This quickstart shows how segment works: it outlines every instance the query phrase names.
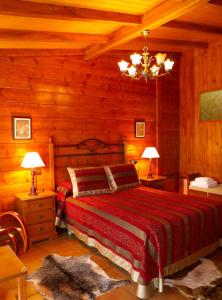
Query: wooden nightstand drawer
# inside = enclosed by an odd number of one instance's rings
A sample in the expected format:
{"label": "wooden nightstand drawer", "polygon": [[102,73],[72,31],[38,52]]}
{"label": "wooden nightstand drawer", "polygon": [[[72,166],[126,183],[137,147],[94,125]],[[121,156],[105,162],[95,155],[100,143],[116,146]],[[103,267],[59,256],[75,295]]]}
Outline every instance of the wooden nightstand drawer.
{"label": "wooden nightstand drawer", "polygon": [[41,211],[30,213],[26,216],[26,221],[28,225],[31,224],[35,224],[44,222],[48,221],[52,221],[54,218],[54,211],[51,209],[47,210]]}
{"label": "wooden nightstand drawer", "polygon": [[150,182],[147,186],[151,187],[149,188],[160,189],[164,189],[165,185],[165,181],[163,180],[159,181],[156,181]]}
{"label": "wooden nightstand drawer", "polygon": [[32,201],[27,201],[26,204],[26,212],[32,212],[40,210],[53,209],[54,207],[54,202],[52,198],[42,198],[44,199],[39,199]]}
{"label": "wooden nightstand drawer", "polygon": [[48,222],[39,224],[34,225],[30,225],[28,228],[29,232],[31,238],[35,236],[44,234],[45,233],[53,232],[54,230],[54,226],[53,222]]}

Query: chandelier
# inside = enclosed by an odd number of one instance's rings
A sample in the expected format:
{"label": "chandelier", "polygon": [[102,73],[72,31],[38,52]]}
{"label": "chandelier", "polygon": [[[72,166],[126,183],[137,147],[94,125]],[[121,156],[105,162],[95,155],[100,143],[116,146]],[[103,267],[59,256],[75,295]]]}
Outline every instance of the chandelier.
{"label": "chandelier", "polygon": [[142,34],[145,40],[145,42],[142,55],[135,53],[129,56],[132,62],[131,66],[128,67],[129,63],[123,60],[118,62],[119,68],[122,74],[136,80],[144,78],[146,82],[148,78],[153,79],[157,77],[163,76],[169,73],[173,68],[174,62],[167,58],[167,54],[163,53],[158,53],[154,56],[150,56],[148,50],[147,41],[147,37],[149,33],[149,30],[142,30]]}

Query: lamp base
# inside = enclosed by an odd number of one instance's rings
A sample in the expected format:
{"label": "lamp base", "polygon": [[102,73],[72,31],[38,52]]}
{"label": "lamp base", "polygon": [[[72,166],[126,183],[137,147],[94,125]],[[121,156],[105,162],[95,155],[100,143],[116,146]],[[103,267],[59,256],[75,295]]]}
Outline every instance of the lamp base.
{"label": "lamp base", "polygon": [[34,196],[38,195],[38,192],[32,193],[33,192],[29,192],[28,195],[30,196]]}
{"label": "lamp base", "polygon": [[150,157],[149,162],[150,160],[149,169],[148,176],[146,177],[150,178],[153,178],[152,169],[152,160]]}
{"label": "lamp base", "polygon": [[38,195],[37,188],[36,188],[34,179],[35,175],[35,171],[33,168],[31,171],[32,181],[32,185],[30,190],[29,195],[32,196]]}
{"label": "lamp base", "polygon": [[38,195],[38,194],[37,190],[35,186],[32,186],[30,190],[29,195],[32,196]]}

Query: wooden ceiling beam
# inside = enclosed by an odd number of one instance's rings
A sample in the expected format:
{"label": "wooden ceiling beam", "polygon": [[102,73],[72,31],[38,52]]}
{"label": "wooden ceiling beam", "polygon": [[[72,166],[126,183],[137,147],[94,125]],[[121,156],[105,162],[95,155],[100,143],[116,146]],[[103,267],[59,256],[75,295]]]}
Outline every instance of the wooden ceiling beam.
{"label": "wooden ceiling beam", "polygon": [[153,44],[154,45],[169,45],[177,47],[192,48],[198,48],[207,49],[208,47],[208,43],[202,42],[194,42],[190,41],[168,40],[155,38],[151,38],[150,40],[149,38],[149,42],[148,46]]}
{"label": "wooden ceiling beam", "polygon": [[92,43],[103,44],[107,42],[108,40],[108,35],[96,34],[73,33],[66,33],[44,32],[33,31],[13,30],[0,30],[0,41],[5,40],[3,41],[14,42],[18,41],[21,42],[21,41],[28,42],[34,42],[32,43],[38,42],[42,43],[44,42],[48,43],[49,42],[69,42],[70,44],[77,43],[88,43],[86,44]]}
{"label": "wooden ceiling beam", "polygon": [[142,24],[134,27],[124,27],[117,30],[111,35],[109,41],[104,45],[93,45],[89,47],[85,50],[85,59],[88,60],[96,57],[103,54],[107,51],[112,49],[119,45],[127,42],[135,38],[140,35],[142,30],[147,29],[153,30],[166,23],[205,3],[209,0],[184,0],[182,1],[166,0],[160,4],[149,11],[142,16]]}
{"label": "wooden ceiling beam", "polygon": [[66,56],[83,55],[83,51],[80,49],[65,49],[61,48],[59,49],[36,49],[38,50],[32,49],[0,49],[0,57],[20,57],[18,56],[27,57],[41,57],[39,56],[50,57],[55,56],[57,57],[62,56],[62,57]]}
{"label": "wooden ceiling beam", "polygon": [[221,27],[222,13],[222,11],[221,6],[216,5],[209,2],[204,5],[200,6],[196,9],[181,16],[177,18],[177,21],[199,24],[203,24],[217,27]]}
{"label": "wooden ceiling beam", "polygon": [[122,23],[129,25],[136,25],[141,24],[141,16],[137,15],[107,11],[83,8],[65,6],[40,3],[29,2],[16,0],[0,0],[0,9],[1,15],[19,16],[37,18],[42,18],[58,20],[69,20],[73,21],[76,20],[87,21],[92,20],[117,22]]}
{"label": "wooden ceiling beam", "polygon": [[[126,49],[127,50],[112,50],[108,51],[105,55],[112,56],[116,56],[118,59],[119,60],[123,59],[129,61],[130,61],[130,59],[129,57],[132,53],[132,51],[130,51]],[[169,56],[170,59],[172,55],[173,56],[177,55],[179,57],[181,53],[182,53],[188,50],[188,48],[184,48],[178,49],[180,48],[174,48],[173,53],[171,48],[169,48],[167,47],[160,50],[165,53],[167,52],[171,52]],[[160,51],[154,47],[151,51],[154,52]]]}
{"label": "wooden ceiling beam", "polygon": [[75,43],[65,42],[47,41],[49,42],[43,41],[30,42],[28,41],[16,40],[10,41],[12,40],[0,40],[0,49],[41,49],[39,50],[46,49],[44,50],[51,49],[72,49],[75,51],[76,49],[81,50],[87,47],[90,44],[84,43]]}
{"label": "wooden ceiling beam", "polygon": [[220,6],[222,6],[222,1],[220,0],[212,0],[208,3]]}
{"label": "wooden ceiling beam", "polygon": [[[197,48],[203,49],[207,49],[208,45],[208,43],[200,42],[184,41],[164,39],[154,38],[149,38],[148,43],[148,47],[149,51],[159,51],[163,49],[170,49],[170,51],[174,51],[174,47],[176,49],[175,52],[178,52],[178,48],[181,52],[182,49]],[[134,50],[142,52],[142,51],[144,44],[144,39],[140,38],[136,39],[118,47],[114,49],[117,50]]]}
{"label": "wooden ceiling beam", "polygon": [[180,29],[192,31],[210,33],[208,34],[221,35],[222,33],[222,27],[218,27],[209,25],[204,25],[191,23],[179,21],[171,21],[163,25],[163,27],[166,27]]}

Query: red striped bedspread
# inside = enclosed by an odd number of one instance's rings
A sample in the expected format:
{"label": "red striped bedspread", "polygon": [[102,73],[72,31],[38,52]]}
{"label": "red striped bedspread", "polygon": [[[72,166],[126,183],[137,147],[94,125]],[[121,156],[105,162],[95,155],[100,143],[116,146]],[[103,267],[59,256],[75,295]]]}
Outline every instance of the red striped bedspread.
{"label": "red striped bedspread", "polygon": [[148,284],[152,279],[163,275],[163,271],[164,267],[180,260],[217,241],[222,235],[222,201],[206,198],[184,195],[139,187],[113,193],[76,198],[68,197],[69,198],[62,197],[61,191],[58,200],[59,208],[58,212],[60,219],[63,214],[63,220],[68,224],[72,225],[80,231],[97,240],[106,247],[132,264],[133,268],[140,273],[139,283]]}

